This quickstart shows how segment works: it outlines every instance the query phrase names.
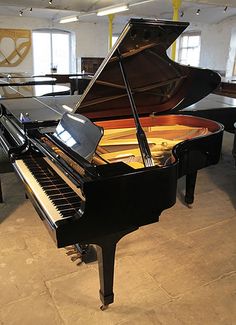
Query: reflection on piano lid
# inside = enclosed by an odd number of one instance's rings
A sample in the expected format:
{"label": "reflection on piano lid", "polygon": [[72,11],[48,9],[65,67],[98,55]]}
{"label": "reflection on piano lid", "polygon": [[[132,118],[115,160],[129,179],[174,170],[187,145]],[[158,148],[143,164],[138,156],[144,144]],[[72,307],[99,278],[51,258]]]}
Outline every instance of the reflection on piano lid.
{"label": "reflection on piano lid", "polygon": [[1,72],[0,74],[0,78],[31,78],[32,76],[32,74],[25,72]]}
{"label": "reflection on piano lid", "polygon": [[0,85],[1,87],[8,86],[20,86],[39,85],[52,85],[56,83],[56,79],[55,78],[45,77],[14,77],[8,76],[4,78],[0,78]]}
{"label": "reflection on piano lid", "polygon": [[24,85],[14,86],[10,85],[4,86],[0,85],[0,98],[14,98],[31,97],[48,96],[69,95],[70,93],[70,88],[66,86],[58,85],[48,85],[44,84],[34,85],[29,85]]}
{"label": "reflection on piano lid", "polygon": [[[211,71],[184,66],[170,60],[166,54],[166,50],[187,27],[188,23],[139,19],[131,19],[114,47],[97,72],[72,112],[68,112],[61,118],[66,102],[55,98],[48,100],[35,99],[1,100],[2,115],[0,117],[0,142],[4,149],[8,153],[16,171],[23,181],[28,194],[59,248],[73,244],[95,244],[97,248],[100,284],[100,297],[104,306],[108,306],[114,300],[113,287],[114,264],[116,245],[122,237],[142,226],[158,221],[161,213],[175,204],[178,177],[186,176],[186,189],[185,202],[189,204],[193,203],[197,170],[218,162],[221,150],[223,127],[216,122],[196,117],[166,113],[188,106],[212,91],[220,81],[219,75]],[[22,121],[21,114],[25,117],[28,112],[31,121]],[[52,206],[56,206],[56,213]]]}

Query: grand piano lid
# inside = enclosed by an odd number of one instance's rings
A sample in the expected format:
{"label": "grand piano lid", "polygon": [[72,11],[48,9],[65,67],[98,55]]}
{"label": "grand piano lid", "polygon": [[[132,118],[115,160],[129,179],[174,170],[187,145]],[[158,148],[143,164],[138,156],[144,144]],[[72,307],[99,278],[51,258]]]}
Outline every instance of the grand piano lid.
{"label": "grand piano lid", "polygon": [[141,19],[131,19],[124,29],[116,43],[106,58],[103,62],[74,109],[74,113],[80,113],[92,119],[101,119],[132,116],[132,112],[120,68],[119,61],[121,58],[125,70],[128,81],[131,87],[133,97],[137,107],[137,110],[140,116],[148,115],[154,113],[161,113],[172,110],[179,110],[192,104],[204,97],[215,89],[220,81],[219,75],[213,71],[186,66],[181,65],[173,61],[168,57],[166,52],[169,47],[186,28],[189,24],[185,22],[178,22],[157,20]]}

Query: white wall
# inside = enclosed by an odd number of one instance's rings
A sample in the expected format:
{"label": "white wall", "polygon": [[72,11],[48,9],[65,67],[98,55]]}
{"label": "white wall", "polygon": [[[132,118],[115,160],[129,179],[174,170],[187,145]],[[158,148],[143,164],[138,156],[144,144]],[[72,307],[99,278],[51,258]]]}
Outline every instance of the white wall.
{"label": "white wall", "polygon": [[232,29],[231,36],[230,44],[229,49],[229,53],[226,68],[226,77],[228,77],[233,76],[233,72],[234,66],[236,59],[236,27]]}
{"label": "white wall", "polygon": [[[108,22],[96,23],[86,23],[80,22],[68,24],[52,24],[50,20],[39,19],[24,17],[4,17],[0,16],[0,28],[18,29],[20,28],[27,29],[48,28],[52,27],[75,32],[74,33],[76,41],[75,50],[77,58],[84,57],[106,57],[108,50]],[[226,72],[228,76],[232,72],[232,68],[235,53],[236,29],[236,17],[232,17],[220,23],[211,25],[207,24],[191,24],[188,29],[201,31],[201,47],[200,66]],[[33,73],[33,62],[32,47],[27,56],[21,64],[16,67],[10,68],[0,68],[0,71],[23,71]],[[124,26],[121,24],[117,24],[115,20],[114,21],[113,33],[120,33]]]}
{"label": "white wall", "polygon": [[[191,24],[188,30],[195,30],[201,32],[201,46],[200,63],[200,67],[208,68],[220,71],[224,71],[229,77],[230,68],[227,68],[228,64],[230,49],[236,41],[232,39],[233,31],[236,26],[236,17],[232,17],[217,24]],[[232,50],[231,52],[231,61],[232,59]]]}
{"label": "white wall", "polygon": [[108,24],[104,23],[78,23],[78,28],[74,29],[76,36],[77,41],[76,44],[76,50],[77,56],[82,57],[105,57],[108,52]]}
{"label": "white wall", "polygon": [[226,67],[226,64],[228,56],[229,46],[231,34],[230,30],[225,26],[215,24],[213,25],[205,25],[202,30],[201,37],[201,49],[200,62],[200,66],[205,67],[212,69],[225,71]]}
{"label": "white wall", "polygon": [[[47,20],[34,19],[21,17],[4,17],[0,16],[0,28],[9,29],[29,29],[31,30],[33,25],[33,28],[46,28],[50,27],[50,22]],[[33,73],[33,61],[32,46],[29,52],[25,58],[22,63],[15,67],[0,67],[0,72],[13,72],[11,71],[18,72],[24,72]]]}
{"label": "white wall", "polygon": [[[26,17],[4,17],[0,16],[0,28],[11,29],[27,29],[52,28],[56,28],[64,30],[73,31],[75,36],[76,42],[75,49],[76,57],[106,57],[108,50],[108,23],[88,23],[78,22],[64,25],[57,23],[52,24],[50,20],[38,19],[34,19]],[[33,57],[32,46],[30,50],[25,58],[22,63],[15,67],[0,67],[0,72],[24,72],[33,73]]]}

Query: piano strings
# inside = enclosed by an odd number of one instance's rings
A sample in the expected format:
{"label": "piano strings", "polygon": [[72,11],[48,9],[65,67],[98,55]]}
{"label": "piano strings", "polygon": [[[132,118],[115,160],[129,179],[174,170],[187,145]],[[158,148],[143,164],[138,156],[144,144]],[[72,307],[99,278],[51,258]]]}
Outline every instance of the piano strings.
{"label": "piano strings", "polygon": [[[154,162],[159,167],[168,165],[174,161],[172,150],[175,145],[185,140],[206,135],[211,133],[208,128],[202,127],[192,127],[181,125],[172,125],[170,126],[159,126],[145,127],[144,129]],[[109,162],[115,162],[122,161],[134,168],[140,168],[144,167],[137,141],[134,128],[125,128],[123,129],[105,129],[103,138],[101,140],[99,146],[100,150],[99,157]],[[96,164],[100,162],[96,160]],[[103,152],[100,152],[102,148]]]}

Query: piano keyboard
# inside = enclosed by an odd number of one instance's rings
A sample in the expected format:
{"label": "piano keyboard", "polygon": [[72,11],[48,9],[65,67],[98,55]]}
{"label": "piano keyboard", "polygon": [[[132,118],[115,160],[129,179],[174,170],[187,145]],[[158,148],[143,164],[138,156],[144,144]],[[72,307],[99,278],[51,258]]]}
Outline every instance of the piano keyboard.
{"label": "piano keyboard", "polygon": [[43,158],[30,156],[22,160],[16,160],[15,163],[16,168],[20,174],[33,192],[38,201],[43,209],[49,217],[51,221],[55,223],[57,221],[63,218],[67,218],[72,217],[81,206],[81,199],[60,176],[56,173],[52,167],[47,164]]}

